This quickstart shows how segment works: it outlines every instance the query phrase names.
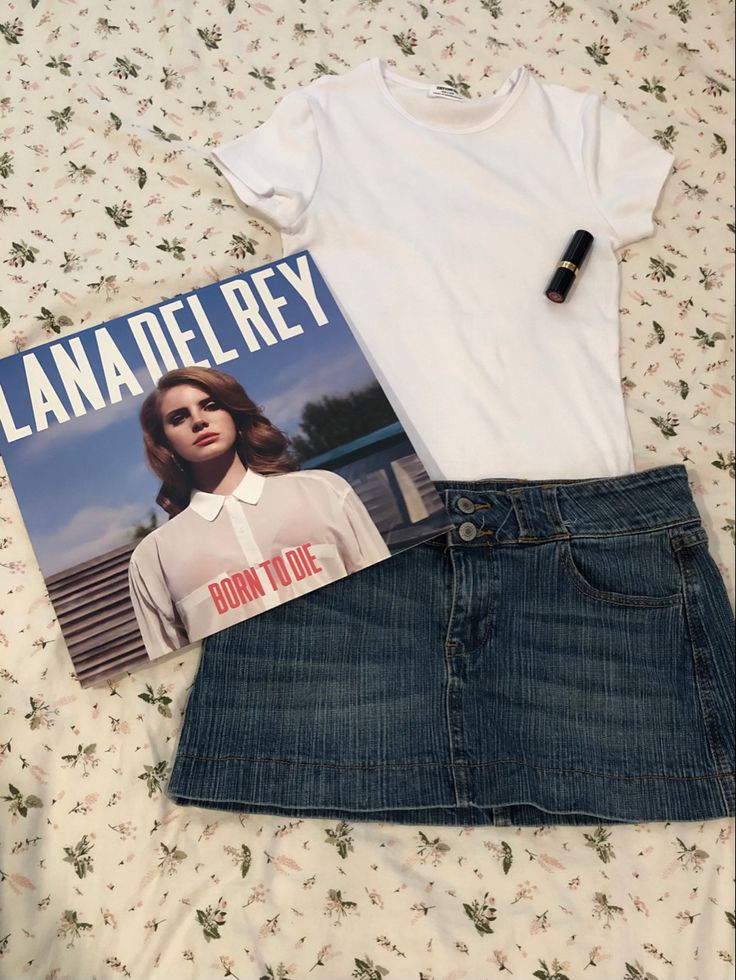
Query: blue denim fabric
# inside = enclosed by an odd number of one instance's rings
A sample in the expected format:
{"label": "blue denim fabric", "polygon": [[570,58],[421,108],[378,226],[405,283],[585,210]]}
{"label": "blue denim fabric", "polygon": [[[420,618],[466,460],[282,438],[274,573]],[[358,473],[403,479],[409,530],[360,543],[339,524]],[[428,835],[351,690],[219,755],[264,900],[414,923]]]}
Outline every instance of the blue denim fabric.
{"label": "blue denim fabric", "polygon": [[455,526],[448,534],[207,639],[188,705],[167,793],[177,802],[239,811],[422,824],[521,825],[697,820],[734,815],[734,701],[733,618],[722,578],[711,556],[684,467],[677,464],[614,478],[569,481],[513,480],[437,484]]}

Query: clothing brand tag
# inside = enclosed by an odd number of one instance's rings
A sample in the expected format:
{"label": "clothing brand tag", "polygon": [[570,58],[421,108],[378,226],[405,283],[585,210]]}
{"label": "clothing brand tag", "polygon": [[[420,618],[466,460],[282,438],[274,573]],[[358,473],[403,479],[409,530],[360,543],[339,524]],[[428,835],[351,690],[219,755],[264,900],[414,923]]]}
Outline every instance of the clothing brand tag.
{"label": "clothing brand tag", "polygon": [[428,90],[428,97],[433,98],[447,98],[462,101],[464,100],[463,96],[449,86],[443,85],[436,85]]}

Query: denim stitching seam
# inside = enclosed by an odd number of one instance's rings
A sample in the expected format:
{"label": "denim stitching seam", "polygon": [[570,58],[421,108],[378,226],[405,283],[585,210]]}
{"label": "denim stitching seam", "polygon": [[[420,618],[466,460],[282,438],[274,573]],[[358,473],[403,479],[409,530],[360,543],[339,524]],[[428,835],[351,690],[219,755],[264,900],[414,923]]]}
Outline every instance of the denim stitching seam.
{"label": "denim stitching seam", "polygon": [[[704,660],[707,656],[706,647],[708,642],[701,622],[695,594],[697,590],[691,570],[686,562],[686,551],[681,560],[678,551],[679,563],[685,586],[684,591],[685,620],[691,646],[694,677],[708,746],[715,771],[720,773],[719,765],[724,757],[714,738],[715,716],[711,697],[703,675]],[[719,787],[724,804],[728,811],[729,805],[727,791],[719,778]],[[701,636],[705,637],[702,646],[699,641]],[[728,777],[729,772],[725,771],[721,775]]]}
{"label": "denim stitching seam", "polygon": [[560,549],[559,559],[568,579],[579,592],[587,597],[605,604],[627,608],[657,609],[662,608],[669,608],[680,605],[683,600],[682,594],[666,597],[628,597],[615,593],[609,593],[595,589],[587,583],[575,565],[571,554],[564,549]]}
{"label": "denim stitching seam", "polygon": [[235,755],[221,756],[206,756],[185,752],[179,752],[178,757],[205,762],[221,762],[236,761],[257,763],[262,762],[308,767],[329,768],[341,770],[404,769],[424,768],[435,769],[446,769],[455,766],[465,768],[486,768],[500,765],[513,764],[543,772],[570,773],[579,773],[605,779],[615,779],[631,781],[646,779],[662,779],[670,781],[701,781],[736,775],[734,771],[715,771],[710,774],[696,776],[688,775],[673,775],[649,773],[630,776],[612,773],[606,773],[576,768],[536,766],[516,759],[506,759],[483,763],[384,763],[355,765],[323,762],[314,762],[266,757],[252,757]]}
{"label": "denim stitching seam", "polygon": [[452,597],[445,642],[445,679],[446,683],[445,696],[445,718],[447,731],[448,747],[450,762],[449,767],[456,807],[460,805],[460,801],[455,771],[455,765],[450,702],[452,678],[448,654],[449,653],[457,594],[457,572],[455,566],[455,561],[452,549],[448,549],[448,556],[452,572]]}

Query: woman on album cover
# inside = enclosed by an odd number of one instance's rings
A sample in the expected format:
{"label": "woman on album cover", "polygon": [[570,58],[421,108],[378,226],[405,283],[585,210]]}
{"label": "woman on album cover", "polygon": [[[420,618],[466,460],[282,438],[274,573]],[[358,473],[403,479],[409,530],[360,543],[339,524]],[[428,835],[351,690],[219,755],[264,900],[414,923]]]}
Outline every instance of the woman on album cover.
{"label": "woman on album cover", "polygon": [[343,478],[327,470],[300,470],[288,450],[288,438],[268,420],[234,377],[213,368],[187,367],[166,372],[143,404],[140,413],[146,462],[162,482],[156,501],[168,513],[170,520],[144,537],[131,556],[129,571],[130,594],[148,656],[157,657],[390,556],[390,552],[360,498]]}

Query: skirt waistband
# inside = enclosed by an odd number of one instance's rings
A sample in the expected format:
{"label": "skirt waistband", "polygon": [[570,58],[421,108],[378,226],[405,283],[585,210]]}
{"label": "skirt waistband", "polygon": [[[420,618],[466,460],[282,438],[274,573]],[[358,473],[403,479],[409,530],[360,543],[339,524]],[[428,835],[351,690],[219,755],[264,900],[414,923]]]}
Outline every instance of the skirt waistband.
{"label": "skirt waistband", "polygon": [[580,535],[610,535],[672,527],[700,522],[700,516],[692,496],[685,465],[673,464],[615,477],[550,480],[498,479],[479,481],[436,481],[435,485],[443,500],[455,528],[448,532],[450,544],[481,545],[497,542],[554,540]]}

